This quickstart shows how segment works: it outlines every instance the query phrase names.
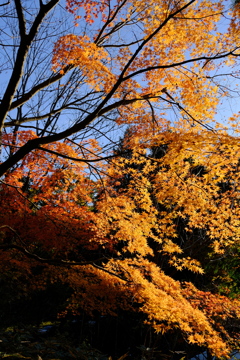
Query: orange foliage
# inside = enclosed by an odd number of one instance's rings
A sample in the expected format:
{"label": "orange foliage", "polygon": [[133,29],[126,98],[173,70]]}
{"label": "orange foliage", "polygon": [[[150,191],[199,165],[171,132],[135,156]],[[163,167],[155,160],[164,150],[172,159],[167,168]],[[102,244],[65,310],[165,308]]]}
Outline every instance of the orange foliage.
{"label": "orange foliage", "polygon": [[[239,143],[226,134],[219,141],[219,137],[206,131],[198,132],[174,132],[168,131],[154,136],[138,151],[132,150],[132,157],[114,159],[108,167],[106,176],[99,184],[89,178],[85,164],[58,157],[54,154],[37,151],[31,154],[13,171],[7,174],[1,190],[1,223],[6,225],[1,229],[2,243],[6,248],[1,257],[2,267],[21,268],[23,263],[30,276],[32,267],[36,266],[38,260],[46,263],[45,280],[43,275],[34,283],[33,288],[42,288],[45,281],[68,283],[74,291],[68,308],[74,312],[82,309],[90,313],[97,310],[104,314],[116,314],[118,308],[144,313],[146,323],[162,334],[172,329],[179,329],[189,343],[205,346],[216,356],[227,356],[236,339],[228,332],[227,321],[239,315],[239,302],[207,291],[200,291],[191,284],[182,283],[165,274],[160,261],[164,256],[170,265],[180,271],[185,269],[200,274],[204,273],[200,261],[194,258],[196,247],[208,245],[209,251],[223,253],[231,246],[239,244],[239,178],[238,163]],[[66,142],[49,145],[47,150],[58,151],[77,160],[79,149]],[[160,149],[163,144],[168,144],[164,156],[156,158],[147,155],[147,149],[154,146]],[[179,243],[178,221],[184,221],[188,238],[185,243]],[[207,244],[193,237],[195,229],[202,229],[207,239]],[[7,249],[7,245],[17,245],[29,251],[23,255],[16,252],[17,246]],[[26,137],[34,137],[33,132],[18,133],[19,143]],[[201,176],[192,170],[201,164],[206,170]],[[226,182],[231,184],[231,190],[220,191],[220,184]],[[125,176],[130,176],[127,186],[120,186]],[[187,248],[192,247],[192,257],[188,256]],[[29,253],[37,256],[28,258]],[[156,248],[159,255],[156,260]]]}
{"label": "orange foliage", "polygon": [[[204,265],[200,254],[207,249],[210,254],[225,254],[232,246],[240,246],[240,179],[239,162],[240,146],[238,137],[239,127],[239,113],[229,119],[230,127],[236,131],[232,137],[226,127],[215,122],[219,102],[227,93],[219,95],[219,88],[212,76],[222,67],[234,65],[239,45],[239,27],[236,20],[237,10],[227,31],[220,33],[219,24],[224,8],[222,1],[151,0],[147,3],[142,1],[68,0],[67,9],[74,14],[82,31],[80,35],[70,34],[61,36],[55,44],[52,59],[52,77],[58,75],[60,80],[70,69],[80,69],[81,77],[74,89],[82,88],[82,114],[65,130],[53,133],[54,125],[46,136],[38,137],[33,131],[5,132],[2,137],[4,152],[10,151],[10,157],[0,165],[0,174],[4,175],[0,190],[0,250],[1,270],[22,273],[31,283],[32,269],[40,262],[45,266],[44,272],[34,278],[33,288],[43,288],[48,281],[66,283],[74,290],[68,305],[71,311],[84,310],[91,314],[96,310],[104,314],[116,315],[118,308],[138,312],[159,334],[178,329],[186,342],[207,348],[216,357],[227,356],[238,345],[235,336],[229,329],[227,320],[235,318],[239,326],[239,299],[231,300],[208,289],[199,289],[191,282],[180,281],[181,271],[204,277]],[[114,121],[118,127],[129,127],[129,134],[122,149],[131,151],[131,156],[113,157],[109,162],[99,161],[101,149],[96,140],[73,141],[72,135],[79,133],[81,139],[95,122]],[[78,103],[72,100],[67,104],[51,108],[46,118],[65,110],[77,110]],[[95,181],[89,168],[95,160],[94,172],[102,175]],[[170,116],[175,110],[177,114],[173,121]],[[10,122],[10,126],[18,126],[19,122]],[[179,226],[184,234],[184,239],[179,232]],[[159,156],[153,156],[153,149]]]}

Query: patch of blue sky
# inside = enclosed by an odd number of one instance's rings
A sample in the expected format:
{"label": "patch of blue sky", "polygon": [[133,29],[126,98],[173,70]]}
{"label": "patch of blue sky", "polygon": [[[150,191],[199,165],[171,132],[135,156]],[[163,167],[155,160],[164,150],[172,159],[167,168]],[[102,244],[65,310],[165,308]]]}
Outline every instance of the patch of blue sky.
{"label": "patch of blue sky", "polygon": [[[58,82],[53,84],[37,94],[21,107],[9,112],[8,124],[19,117],[28,118],[33,120],[20,125],[19,129],[36,129],[42,135],[46,135],[54,131],[59,132],[78,122],[81,122],[88,113],[94,110],[101,101],[103,93],[91,90],[82,77],[81,69],[75,69]],[[55,43],[60,36],[71,33],[87,35],[94,39],[97,31],[102,24],[100,15],[93,25],[86,25],[83,19],[85,12],[81,9],[79,13],[82,17],[79,21],[79,27],[74,26],[73,16],[66,11],[65,2],[61,1],[49,15],[39,32],[38,39],[30,51],[28,60],[25,65],[25,72],[20,83],[15,99],[25,92],[29,92],[36,85],[53,75],[51,68],[52,51]],[[240,110],[239,94],[238,87],[239,73],[233,69],[234,74],[229,66],[214,70],[211,74],[212,80],[218,87],[220,101],[216,113],[216,121],[227,125],[227,119]],[[121,27],[121,20],[126,14],[127,9],[123,7],[122,12],[118,14],[118,20],[108,29],[109,38],[104,37],[104,45],[111,58],[107,65],[113,68],[116,75],[120,73],[120,68],[115,59],[119,44],[131,44],[129,47],[133,53],[143,38],[143,29],[133,14],[126,27]],[[5,16],[0,17],[1,55],[3,61],[1,62],[0,87],[1,93],[3,93],[9,80],[16,56],[16,51],[19,44],[18,25],[17,19],[13,14],[11,8],[13,4],[5,6]],[[118,126],[115,121],[119,114],[117,109],[107,116],[97,119],[85,129],[71,138],[81,140],[93,137],[99,140],[106,152],[114,147],[118,140],[123,134],[127,125]],[[28,1],[24,11],[28,30],[31,26],[39,7],[39,1]],[[165,111],[168,119],[172,123],[181,116],[176,106],[169,109],[164,101],[154,110],[158,112]],[[228,26],[231,18],[225,14],[219,25],[219,30],[224,33]],[[144,73],[133,77],[143,86],[147,85]],[[71,101],[72,105],[58,113],[55,111]],[[52,122],[52,128],[46,126],[50,118]],[[225,91],[229,91],[229,96],[223,96]],[[191,48],[185,55],[189,58]],[[230,5],[230,1],[226,1],[226,8]],[[50,114],[44,118],[39,118],[44,114]],[[111,1],[112,7],[117,3],[115,1]],[[117,99],[110,99],[109,104]],[[190,69],[191,64],[185,67]],[[70,83],[74,78],[74,84]],[[148,115],[151,116],[151,108]],[[102,36],[108,34],[103,32]]]}

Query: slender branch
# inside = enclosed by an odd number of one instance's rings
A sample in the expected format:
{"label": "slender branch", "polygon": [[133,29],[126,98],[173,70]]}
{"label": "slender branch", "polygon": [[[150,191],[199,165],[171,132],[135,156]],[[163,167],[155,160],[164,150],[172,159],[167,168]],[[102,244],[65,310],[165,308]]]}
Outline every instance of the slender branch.
{"label": "slender branch", "polygon": [[[173,102],[171,102],[172,104],[177,106],[178,108],[184,112],[195,122],[206,128],[206,129],[210,131],[215,132],[213,128],[209,126],[204,124],[200,121],[193,117],[184,107],[174,100],[174,99],[167,91],[167,90],[164,91],[166,94]],[[165,101],[168,101],[169,102],[166,98]]]}
{"label": "slender branch", "polygon": [[101,108],[98,112],[98,108],[87,116],[82,122],[78,123],[67,129],[62,132],[40,138],[37,138],[30,140],[24,145],[15,153],[4,162],[0,166],[0,176],[4,175],[4,173],[19,161],[26,155],[35,149],[47,144],[54,142],[59,141],[68,137],[75,133],[80,131],[90,124],[95,118],[99,117],[112,110],[120,106],[130,104],[136,101],[142,101],[146,99],[144,97],[139,99],[127,99],[121,100],[109,105],[102,109]]}
{"label": "slender branch", "polygon": [[230,56],[230,55],[235,56],[240,56],[240,53],[238,54],[235,53],[236,50],[240,50],[239,46],[238,48],[237,46],[235,49],[226,53],[220,55],[216,55],[211,57],[204,56],[196,58],[194,58],[170,64],[161,65],[153,66],[138,70],[124,77],[123,76],[123,81],[125,81],[134,77],[142,73],[144,73],[150,71],[161,69],[173,68],[174,67],[181,66],[185,64],[186,64],[203,60],[210,61],[224,58]]}
{"label": "slender branch", "polygon": [[[42,22],[46,16],[55,6],[60,0],[50,0],[49,2],[41,7],[38,14],[35,19],[29,33],[22,38],[19,46],[14,66],[12,73],[5,92],[0,105],[0,131],[1,133],[4,126],[5,120],[10,109],[15,93],[20,81],[23,74],[24,66],[26,58],[30,48],[31,44],[35,37]],[[16,2],[18,5],[20,0],[16,0]]]}
{"label": "slender branch", "polygon": [[23,242],[21,238],[17,232],[17,231],[12,228],[11,226],[7,225],[2,225],[1,227],[0,225],[0,229],[2,229],[6,228],[12,231],[17,237],[22,244]]}
{"label": "slender branch", "polygon": [[[61,107],[57,109],[43,115],[36,116],[32,117],[24,117],[20,119],[10,120],[12,121],[6,122],[5,121],[4,128],[23,124],[24,123],[30,122],[38,120],[42,120],[46,118],[54,115],[63,111],[64,110],[68,109],[72,109],[84,111],[89,114],[90,113],[85,110],[83,110],[79,108],[80,107],[76,105],[81,101],[82,101],[90,95],[91,95],[97,92],[92,92],[88,93],[82,97],[77,99],[77,100],[67,103]],[[22,105],[26,100],[24,95],[24,100],[23,97],[15,102],[16,103],[20,103],[20,105],[19,104],[14,107],[18,107]],[[73,105],[77,106],[74,109],[73,106]],[[36,93],[37,92],[35,92],[32,96]]]}
{"label": "slender branch", "polygon": [[43,258],[34,253],[31,252],[25,248],[19,245],[13,244],[8,244],[6,245],[0,245],[0,249],[5,250],[9,250],[14,249],[19,251],[28,257],[38,261],[39,262],[51,265],[66,266],[82,266],[92,264],[97,261],[103,260],[106,258],[101,258],[97,260],[91,261],[77,262],[79,261],[71,261],[60,259],[51,259]]}
{"label": "slender branch", "polygon": [[[109,14],[108,19],[105,24],[104,24],[97,37],[95,40],[95,42],[98,46],[103,40],[101,37],[104,31],[107,27],[114,19],[117,15],[121,9],[125,4],[128,0],[123,0],[123,2],[119,5],[114,13],[113,14],[111,18],[110,15],[110,11]],[[111,30],[110,33],[106,34],[104,37],[104,38],[110,34],[111,33],[115,31]]]}
{"label": "slender branch", "polygon": [[[46,145],[53,142],[59,141],[68,137],[75,133],[80,131],[87,127],[95,118],[103,116],[104,114],[113,110],[121,106],[126,105],[133,103],[137,101],[145,101],[152,98],[157,97],[150,95],[146,95],[141,98],[137,99],[125,99],[121,100],[109,105],[97,112],[98,108],[87,116],[82,122],[78,123],[67,129],[62,132],[40,138],[37,138],[30,140],[24,145],[15,153],[4,162],[0,166],[0,176],[4,175],[4,173],[19,161],[27,154],[35,149],[40,149],[45,151],[49,151],[44,148],[41,148],[41,145]],[[171,104],[178,106],[179,109],[183,111],[194,121],[200,124],[209,130],[214,130],[206,125],[202,124],[199,120],[195,119],[192,115],[173,99],[171,95],[164,89],[165,94],[174,102]],[[157,98],[159,98],[170,103],[172,102],[160,96]],[[77,159],[71,159],[75,161]]]}
{"label": "slender branch", "polygon": [[152,120],[154,124],[157,124],[157,121],[155,117],[154,109],[149,99],[146,100],[150,108],[152,116]]}
{"label": "slender branch", "polygon": [[117,157],[115,156],[117,155],[112,155],[104,157],[100,157],[95,159],[81,159],[73,157],[68,156],[52,150],[45,148],[39,146],[37,149],[47,152],[60,157],[77,162],[81,162],[90,163],[94,162],[103,161]]}
{"label": "slender branch", "polygon": [[126,43],[118,44],[108,44],[110,45],[106,44],[102,45],[103,48],[116,48],[129,47],[129,46],[137,44],[141,42],[142,40],[142,39],[140,40],[132,41],[132,42],[125,44]]}
{"label": "slender branch", "polygon": [[91,264],[91,265],[96,268],[116,277],[124,281],[125,282],[130,282],[130,280],[128,280],[125,278],[124,278],[121,276],[113,272],[108,270],[105,268],[94,263]]}
{"label": "slender branch", "polygon": [[[78,123],[67,129],[53,135],[49,135],[44,137],[30,140],[24,145],[14,154],[4,162],[0,166],[0,177],[9,169],[19,161],[26,155],[33,150],[52,142],[59,141],[72,135],[84,129],[94,120],[98,117],[102,116],[108,112],[121,106],[145,99],[145,97],[138,99],[125,99],[121,100],[109,105],[106,105],[115,93],[123,81],[127,80],[128,76],[124,77],[124,75],[130,66],[137,57],[144,47],[155,35],[161,31],[161,30],[172,18],[195,2],[197,0],[192,0],[180,8],[168,15],[164,21],[158,26],[156,30],[147,37],[136,50],[132,56],[128,61],[122,71],[117,80],[110,91],[105,97],[95,110],[86,116],[84,120]],[[58,0],[52,0],[46,5],[48,5],[54,1],[57,3]],[[33,25],[30,34],[36,26],[37,25]],[[131,77],[139,72],[135,72],[129,77]],[[141,72],[146,71],[146,69],[142,69]],[[37,23],[37,17],[35,22]]]}
{"label": "slender branch", "polygon": [[68,267],[73,266],[85,266],[90,265],[97,269],[109,274],[120,279],[125,282],[129,280],[107,269],[102,266],[96,264],[96,261],[102,261],[107,259],[105,257],[92,261],[81,261],[83,262],[76,261],[72,261],[60,259],[51,259],[43,258],[21,246],[14,244],[10,244],[8,245],[0,245],[0,250],[5,250],[3,251],[12,250],[17,250],[29,258],[32,259],[36,260],[38,262],[49,265],[58,266]]}
{"label": "slender branch", "polygon": [[32,206],[38,210],[39,210],[39,207],[27,197],[19,190],[21,188],[16,186],[15,186],[11,184],[9,184],[1,180],[0,181],[1,183],[5,185],[13,188],[17,191],[19,195],[29,202]]}
{"label": "slender branch", "polygon": [[2,6],[9,5],[10,4],[10,0],[8,2],[1,4],[0,3],[0,8]]}
{"label": "slender branch", "polygon": [[120,77],[123,82],[126,78],[124,75],[138,55],[142,50],[146,44],[150,42],[152,38],[160,32],[165,25],[179,13],[186,9],[187,8],[193,3],[197,0],[191,0],[186,4],[172,13],[168,15],[164,21],[159,25],[155,31],[148,36],[136,50],[135,52],[129,60],[122,71]]}
{"label": "slender branch", "polygon": [[[66,131],[66,136],[65,137],[69,136],[73,133],[72,131],[76,132],[84,128],[92,122],[101,112],[105,113],[107,112],[103,111],[109,107],[103,108],[116,92],[124,80],[124,75],[132,63],[148,42],[159,32],[160,32],[163,27],[176,15],[182,11],[187,8],[197,0],[191,0],[185,5],[169,15],[167,17],[152,34],[149,35],[136,50],[123,69],[116,82],[110,91],[99,105],[91,116],[86,117],[86,119],[79,124],[75,125],[77,130],[75,131],[75,126]],[[57,141],[61,139],[55,140]],[[113,107],[116,108],[117,106]],[[1,170],[0,175],[1,177]]]}
{"label": "slender branch", "polygon": [[19,31],[21,39],[23,40],[25,38],[26,34],[26,23],[23,12],[23,9],[21,5],[21,1],[19,0],[15,0],[15,5],[18,18],[19,27]]}
{"label": "slender branch", "polygon": [[212,13],[212,14],[199,17],[175,17],[175,19],[180,20],[200,20],[205,19],[211,17],[211,18],[218,15],[222,15],[223,13],[221,10],[220,12]]}
{"label": "slender branch", "polygon": [[50,77],[46,80],[39,84],[38,84],[32,88],[29,92],[26,93],[18,99],[12,102],[12,103],[9,110],[15,109],[16,108],[24,104],[25,103],[35,95],[36,93],[50,85],[59,80],[64,76],[66,75],[66,73],[73,69],[73,65],[69,65],[62,69],[62,72]]}

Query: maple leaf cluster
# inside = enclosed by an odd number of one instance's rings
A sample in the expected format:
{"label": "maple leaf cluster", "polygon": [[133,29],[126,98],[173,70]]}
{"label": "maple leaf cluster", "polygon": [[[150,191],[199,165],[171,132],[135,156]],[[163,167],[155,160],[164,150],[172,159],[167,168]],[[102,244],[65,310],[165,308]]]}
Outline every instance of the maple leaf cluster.
{"label": "maple leaf cluster", "polygon": [[[156,338],[164,341],[166,334],[177,334],[178,344],[187,344],[199,350],[206,349],[212,356],[229,357],[232,350],[239,348],[240,318],[239,281],[237,276],[240,239],[240,172],[239,114],[233,114],[223,126],[215,117],[221,103],[231,92],[222,78],[221,69],[232,69],[225,75],[238,80],[238,72],[234,70],[239,56],[239,8],[230,11],[231,18],[223,32],[219,27],[221,20],[227,16],[223,1],[195,0],[186,1],[150,0],[147,4],[138,0],[109,1],[95,0],[67,0],[67,9],[73,16],[77,31],[57,33],[50,53],[48,75],[41,69],[39,79],[31,77],[35,67],[35,54],[39,53],[37,36],[42,22],[49,21],[40,35],[39,46],[45,42],[41,38],[51,22],[46,16],[57,4],[58,0],[51,0],[44,5],[41,1],[35,20],[29,19],[21,0],[16,0],[13,13],[18,20],[19,45],[11,44],[18,49],[9,83],[0,103],[0,124],[3,161],[0,165],[0,260],[3,284],[11,280],[11,290],[20,298],[28,298],[53,284],[60,284],[70,291],[58,316],[68,313],[95,315],[117,316],[120,311],[125,314],[133,314],[140,319],[141,325],[154,329]],[[38,59],[36,69],[43,62]],[[125,134],[120,140],[120,131]]]}
{"label": "maple leaf cluster", "polygon": [[[154,136],[140,151],[129,148],[131,142],[129,136],[125,145],[128,156],[113,158],[108,166],[103,164],[105,173],[99,182],[88,177],[86,164],[58,157],[54,154],[37,151],[27,156],[17,168],[6,176],[1,186],[1,239],[1,249],[6,249],[1,254],[2,268],[10,271],[25,272],[25,277],[31,277],[39,261],[44,265],[40,275],[36,276],[31,291],[44,288],[48,282],[62,282],[74,289],[68,307],[72,312],[84,311],[90,314],[97,310],[102,314],[116,315],[118,308],[144,314],[146,324],[150,324],[158,333],[163,334],[174,328],[180,329],[188,343],[206,347],[217,356],[227,356],[230,350],[229,344],[236,346],[236,334],[231,334],[228,322],[239,316],[239,301],[216,293],[211,287],[211,280],[204,272],[204,267],[211,259],[210,253],[220,257],[234,246],[239,246],[239,158],[239,144],[225,134],[219,144],[219,137],[206,131],[191,133],[182,131],[177,133],[168,131]],[[67,142],[48,145],[48,151],[60,152],[68,157],[79,158],[78,147]],[[31,131],[18,134],[19,144],[27,135],[30,139],[35,136]],[[193,284],[200,287],[203,278],[206,286],[199,290]],[[184,280],[193,281],[186,286]],[[30,291],[26,282],[25,291]]]}

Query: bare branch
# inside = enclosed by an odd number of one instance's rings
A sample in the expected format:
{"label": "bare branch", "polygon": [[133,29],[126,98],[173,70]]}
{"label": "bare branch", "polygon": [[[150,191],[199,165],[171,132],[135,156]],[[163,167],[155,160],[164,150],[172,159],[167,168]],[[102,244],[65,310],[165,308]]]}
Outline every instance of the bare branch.
{"label": "bare branch", "polygon": [[17,100],[13,101],[11,105],[9,110],[11,110],[23,105],[25,103],[29,100],[41,90],[42,90],[48,86],[58,81],[66,75],[66,73],[73,69],[73,65],[69,65],[64,68],[63,68],[61,73],[57,73],[57,74],[50,77],[46,80],[39,84],[38,84],[32,88],[29,92],[25,93]]}
{"label": "bare branch", "polygon": [[146,99],[144,98],[140,99],[127,99],[121,100],[105,107],[105,108],[98,110],[98,108],[90,114],[82,121],[63,131],[55,134],[46,136],[41,138],[37,138],[30,140],[24,145],[14,154],[4,162],[0,166],[0,177],[9,169],[31,151],[49,143],[57,141],[62,140],[83,129],[91,123],[94,119],[103,115],[120,106],[130,104],[137,101],[142,101]]}
{"label": "bare branch", "polygon": [[[45,5],[40,8],[39,12],[34,21],[29,33],[22,38],[19,46],[16,58],[15,63],[7,88],[0,104],[0,115],[1,113],[0,122],[0,133],[2,131],[7,114],[11,106],[12,101],[17,88],[23,74],[24,66],[29,49],[32,42],[37,33],[40,26],[43,20],[49,12],[51,10],[52,10],[59,1],[60,0],[51,0]],[[16,0],[18,4],[19,1],[20,0]]]}
{"label": "bare branch", "polygon": [[19,0],[14,0],[17,13],[19,26],[19,31],[22,41],[25,38],[26,34],[26,23],[23,12],[23,9],[21,5],[21,1]]}
{"label": "bare branch", "polygon": [[2,6],[9,5],[10,4],[10,0],[8,2],[1,4],[0,3],[0,8]]}
{"label": "bare branch", "polygon": [[164,65],[153,66],[138,70],[122,78],[124,79],[121,80],[125,81],[134,77],[142,73],[147,73],[145,72],[161,69],[166,69],[184,65],[190,63],[194,63],[198,61],[205,60],[208,62],[211,61],[220,59],[225,58],[231,55],[236,57],[240,56],[240,53],[236,55],[235,51],[240,50],[237,46],[234,50],[224,53],[220,55],[211,56],[211,57],[204,56],[196,58],[194,58],[182,61],[177,63],[173,63]]}

